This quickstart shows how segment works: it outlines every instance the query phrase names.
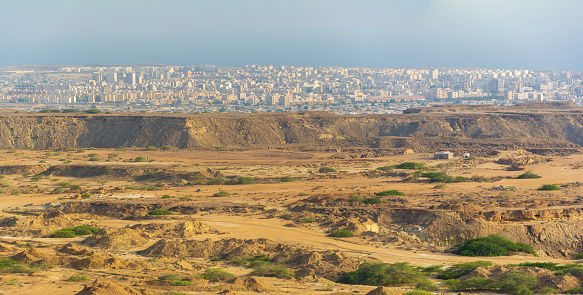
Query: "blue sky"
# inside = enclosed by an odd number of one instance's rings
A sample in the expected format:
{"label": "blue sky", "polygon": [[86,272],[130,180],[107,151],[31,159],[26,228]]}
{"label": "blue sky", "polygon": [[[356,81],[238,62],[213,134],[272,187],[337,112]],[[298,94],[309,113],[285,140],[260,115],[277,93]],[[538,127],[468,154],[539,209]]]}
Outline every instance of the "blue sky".
{"label": "blue sky", "polygon": [[185,65],[214,64],[221,66],[242,66],[250,63],[303,66],[422,67],[446,66],[465,67],[583,70],[581,51],[583,47],[583,0],[361,0],[156,0],[0,0],[0,65],[45,64],[112,64],[157,63]]}

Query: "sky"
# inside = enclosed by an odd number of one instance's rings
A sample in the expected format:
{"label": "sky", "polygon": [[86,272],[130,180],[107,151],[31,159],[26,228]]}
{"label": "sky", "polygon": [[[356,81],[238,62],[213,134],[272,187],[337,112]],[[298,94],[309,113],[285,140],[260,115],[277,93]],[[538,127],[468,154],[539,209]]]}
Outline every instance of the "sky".
{"label": "sky", "polygon": [[191,65],[212,64],[219,66],[243,66],[252,64],[298,66],[387,67],[473,67],[506,69],[555,70],[583,70],[581,54],[583,47],[583,0],[276,0],[0,0],[0,65],[60,64],[65,65],[153,63],[158,64]]}

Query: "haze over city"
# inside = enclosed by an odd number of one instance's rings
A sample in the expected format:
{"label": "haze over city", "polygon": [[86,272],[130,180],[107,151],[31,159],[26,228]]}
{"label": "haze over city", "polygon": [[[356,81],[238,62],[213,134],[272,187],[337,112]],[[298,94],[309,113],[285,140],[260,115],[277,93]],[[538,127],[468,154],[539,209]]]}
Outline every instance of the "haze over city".
{"label": "haze over city", "polygon": [[1,0],[0,5],[0,24],[3,28],[0,47],[0,65],[62,64],[67,65],[152,63],[182,65],[213,64],[219,66],[242,66],[251,64],[301,66],[385,67],[474,67],[509,69],[552,70],[583,70],[583,63],[580,54],[583,42],[581,37],[583,1],[501,0],[411,0],[403,1],[381,0],[349,1],[327,0],[308,1],[304,0],[282,1],[255,0],[241,1],[228,0],[216,1],[134,1],[67,1]]}

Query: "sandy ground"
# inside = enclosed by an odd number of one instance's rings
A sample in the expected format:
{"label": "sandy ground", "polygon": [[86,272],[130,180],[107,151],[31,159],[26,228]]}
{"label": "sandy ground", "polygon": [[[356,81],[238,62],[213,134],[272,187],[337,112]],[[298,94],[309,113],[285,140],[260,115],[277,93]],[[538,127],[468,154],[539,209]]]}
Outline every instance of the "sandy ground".
{"label": "sandy ground", "polygon": [[[158,199],[163,195],[172,195],[172,200],[187,196],[191,202],[227,202],[251,205],[261,205],[271,209],[285,210],[289,204],[316,194],[339,194],[372,193],[396,188],[412,198],[408,206],[425,208],[445,200],[464,200],[473,195],[477,204],[485,205],[495,198],[495,209],[506,199],[513,202],[535,200],[571,200],[583,194],[583,188],[574,186],[560,191],[542,192],[535,190],[543,184],[565,185],[583,180],[583,154],[551,158],[548,162],[526,166],[526,170],[542,175],[541,179],[520,180],[514,178],[525,171],[508,171],[504,165],[494,163],[497,157],[510,156],[516,151],[505,152],[495,158],[484,158],[482,163],[470,164],[459,163],[446,169],[450,175],[461,176],[502,177],[495,182],[467,182],[447,184],[440,188],[428,182],[402,182],[400,177],[366,177],[357,173],[372,172],[378,167],[410,161],[421,162],[434,167],[448,161],[431,159],[429,154],[411,154],[379,158],[351,159],[335,159],[338,154],[294,151],[254,150],[243,151],[215,150],[180,150],[170,151],[135,149],[115,150],[107,149],[69,151],[37,150],[0,151],[0,166],[13,165],[120,165],[137,166],[145,164],[129,161],[137,157],[146,157],[151,161],[146,164],[182,172],[217,170],[226,177],[250,177],[270,180],[259,184],[229,185],[167,186],[155,191],[131,191],[99,194],[91,198],[140,199]],[[224,235],[200,235],[199,239],[232,237],[246,239],[267,238],[277,242],[319,249],[335,249],[359,257],[370,257],[386,263],[403,262],[424,266],[480,260],[484,258],[464,257],[446,253],[404,249],[389,245],[378,247],[359,240],[328,238],[324,230],[316,226],[289,226],[291,221],[274,218],[267,219],[260,215],[212,214],[203,213],[190,216],[175,216],[200,221],[228,233]],[[0,207],[3,217],[17,216],[6,211],[19,207],[31,207],[70,201],[73,193],[49,193],[65,181],[88,189],[126,187],[152,185],[128,180],[101,178],[44,177],[34,180],[33,175],[7,174],[0,179]],[[31,275],[3,274],[0,279],[0,291],[9,294],[74,294],[82,289],[85,283],[64,282],[66,278],[79,272],[66,268],[56,268]],[[321,290],[322,286],[269,278],[265,280],[278,285],[286,292],[324,294],[332,290],[367,292],[371,287],[338,285]],[[564,263],[573,261],[519,255],[486,259],[499,264],[516,263],[528,261],[552,261]],[[42,238],[28,239],[24,237],[0,237],[3,242],[17,241],[57,245],[82,239],[65,240]],[[86,272],[91,279],[102,277],[119,279],[122,275],[135,275],[130,271],[92,270]],[[137,221],[102,218],[93,221],[101,226],[122,227],[141,222]],[[330,167],[342,172],[327,176],[317,172],[320,167]],[[273,182],[285,176],[297,178],[296,182]],[[139,276],[155,277],[160,271],[146,271]],[[219,191],[228,191],[231,195],[223,197],[211,197]],[[497,191],[492,189],[501,186],[514,188],[510,191]],[[190,291],[186,294],[208,294]],[[562,207],[557,203],[547,208]],[[244,275],[245,271],[231,269]],[[155,220],[151,222],[170,222],[163,220]],[[98,158],[94,162],[88,158]],[[136,257],[131,252],[128,257]]]}

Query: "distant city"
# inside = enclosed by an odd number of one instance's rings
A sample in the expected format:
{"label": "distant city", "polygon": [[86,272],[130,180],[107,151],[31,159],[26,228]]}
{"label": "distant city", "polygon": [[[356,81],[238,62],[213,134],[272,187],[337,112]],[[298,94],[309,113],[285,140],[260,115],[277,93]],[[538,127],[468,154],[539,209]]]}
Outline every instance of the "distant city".
{"label": "distant city", "polygon": [[583,104],[583,72],[563,71],[498,70],[475,68],[351,68],[329,67],[300,67],[261,65],[239,67],[146,65],[94,65],[86,66],[0,66],[0,107],[35,112],[86,110],[92,108],[114,112],[178,112],[191,113],[214,112],[277,112],[326,111],[338,114],[374,114],[401,113],[407,108],[451,103],[509,105],[529,101],[563,100]]}

